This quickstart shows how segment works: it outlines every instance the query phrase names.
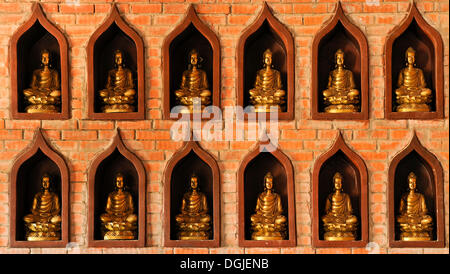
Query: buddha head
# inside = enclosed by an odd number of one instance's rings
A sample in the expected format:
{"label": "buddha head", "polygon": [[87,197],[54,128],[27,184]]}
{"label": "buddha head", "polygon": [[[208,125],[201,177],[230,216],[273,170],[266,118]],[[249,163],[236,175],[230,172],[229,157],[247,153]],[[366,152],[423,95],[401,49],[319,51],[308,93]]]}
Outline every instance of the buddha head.
{"label": "buddha head", "polygon": [[45,190],[49,190],[50,186],[50,177],[46,172],[42,177],[42,188]]}
{"label": "buddha head", "polygon": [[115,184],[117,189],[123,189],[124,187],[124,178],[123,174],[119,172],[119,173],[116,174],[115,180]]}
{"label": "buddha head", "polygon": [[343,66],[344,64],[344,52],[340,49],[338,49],[335,54],[335,61],[337,66]]}
{"label": "buddha head", "polygon": [[122,66],[123,62],[123,53],[119,50],[115,50],[114,53],[114,60],[116,65],[118,66]]}
{"label": "buddha head", "polygon": [[409,64],[414,65],[415,61],[415,50],[411,47],[410,47],[406,50],[405,57],[406,60],[408,65]]}
{"label": "buddha head", "polygon": [[263,56],[264,64],[265,66],[269,66],[270,67],[272,63],[272,57],[273,55],[270,49],[268,49],[264,51]]}
{"label": "buddha head", "polygon": [[196,49],[192,49],[189,54],[190,65],[191,64],[193,66],[197,66],[199,62],[203,61],[202,60],[201,56],[200,58]]}
{"label": "buddha head", "polygon": [[190,183],[191,188],[195,190],[196,188],[197,190],[198,184],[198,177],[194,174],[191,176]]}
{"label": "buddha head", "polygon": [[273,177],[271,173],[269,172],[265,175],[264,180],[264,185],[266,190],[271,190],[273,187]]}
{"label": "buddha head", "polygon": [[342,175],[338,172],[334,175],[333,179],[333,183],[334,183],[335,190],[339,191],[342,190],[342,179],[343,179]]}
{"label": "buddha head", "polygon": [[47,49],[43,49],[41,52],[41,64],[44,66],[48,66],[50,62],[50,53]]}
{"label": "buddha head", "polygon": [[416,188],[416,179],[417,179],[416,175],[412,172],[410,172],[408,176],[408,181],[409,189],[411,190],[415,190]]}

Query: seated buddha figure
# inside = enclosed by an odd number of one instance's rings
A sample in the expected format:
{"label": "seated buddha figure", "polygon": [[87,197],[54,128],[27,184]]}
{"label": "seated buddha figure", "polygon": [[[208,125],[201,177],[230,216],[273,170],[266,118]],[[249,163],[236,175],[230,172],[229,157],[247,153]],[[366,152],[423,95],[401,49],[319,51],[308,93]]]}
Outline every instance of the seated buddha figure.
{"label": "seated buddha figure", "polygon": [[132,71],[129,69],[124,67],[124,59],[123,54],[120,50],[116,50],[114,53],[115,68],[109,71],[107,77],[106,89],[100,90],[99,94],[102,100],[104,105],[101,110],[105,113],[115,113],[134,112],[135,95],[136,93],[134,86]]}
{"label": "seated buddha figure", "polygon": [[273,176],[269,171],[264,178],[264,192],[260,193],[258,197],[255,212],[251,217],[251,225],[253,232],[251,236],[252,240],[283,240],[286,236],[286,226],[287,218],[282,215],[283,211],[281,197],[273,191]]}
{"label": "seated buddha figure", "polygon": [[285,104],[285,98],[286,92],[282,88],[282,83],[280,73],[278,70],[272,68],[273,55],[271,50],[267,49],[263,54],[264,68],[259,70],[257,73],[256,78],[254,85],[254,88],[249,91],[250,97],[250,104],[254,106],[256,112],[271,112],[271,107],[283,112]]}
{"label": "seated buddha figure", "polygon": [[206,72],[199,68],[199,63],[203,60],[195,48],[189,54],[189,59],[190,63],[187,70],[183,71],[180,88],[174,92],[178,103],[188,108],[188,111],[184,111],[187,113],[192,113],[194,110],[194,102],[195,98],[199,98],[201,109],[202,111],[206,106],[211,104],[211,92],[209,89],[208,81]]}
{"label": "seated buddha figure", "polygon": [[183,195],[181,209],[180,208],[181,214],[176,215],[175,219],[179,230],[178,235],[178,240],[206,240],[210,238],[210,231],[211,219],[208,210],[206,195],[198,191],[198,178],[194,173],[190,179],[190,190]]}
{"label": "seated buddha figure", "polygon": [[406,67],[401,70],[398,77],[397,89],[395,91],[397,106],[395,110],[398,112],[417,112],[421,111],[423,112],[430,111],[429,103],[431,103],[432,97],[432,91],[426,87],[426,83],[423,72],[420,68],[415,68],[415,50],[410,46],[406,51],[405,55],[406,59]]}
{"label": "seated buddha figure", "polygon": [[431,234],[433,227],[433,221],[431,216],[427,215],[428,212],[424,195],[416,192],[416,183],[417,177],[412,171],[408,177],[409,192],[406,193],[401,197],[399,209],[399,214],[396,218],[400,228],[400,239],[404,241],[427,241],[431,240]]}
{"label": "seated buddha figure", "polygon": [[23,91],[28,106],[24,109],[28,113],[56,113],[60,111],[60,106],[61,96],[59,76],[58,72],[55,70],[50,68],[50,52],[44,48],[41,53],[41,64],[42,68],[33,71],[31,83],[29,88]]}
{"label": "seated buddha figure", "polygon": [[58,195],[50,190],[50,175],[44,174],[42,178],[42,191],[38,193],[34,196],[33,202],[31,210],[31,214],[26,215],[24,218],[26,230],[26,236],[28,241],[51,241],[60,240],[61,220],[60,212],[61,210]]}
{"label": "seated buddha figure", "polygon": [[335,54],[335,69],[330,72],[328,80],[327,89],[322,92],[324,103],[326,106],[324,110],[328,113],[340,113],[359,112],[359,98],[360,92],[355,88],[355,84],[353,74],[350,70],[345,69],[344,62],[344,52],[340,49],[338,49]]}
{"label": "seated buddha figure", "polygon": [[107,212],[100,215],[100,219],[102,223],[102,228],[104,240],[131,240],[135,239],[136,233],[135,233],[137,226],[137,217],[134,213],[133,199],[130,193],[124,190],[124,176],[119,172],[115,177],[115,182],[116,190],[112,192],[108,195],[105,211]]}
{"label": "seated buddha figure", "polygon": [[348,194],[342,192],[342,180],[343,178],[341,174],[337,172],[333,178],[335,191],[326,198],[325,215],[321,218],[324,224],[324,232],[325,230],[324,239],[327,241],[342,241],[355,240],[355,233],[357,229],[358,221],[356,216],[352,215],[352,207],[350,198]]}

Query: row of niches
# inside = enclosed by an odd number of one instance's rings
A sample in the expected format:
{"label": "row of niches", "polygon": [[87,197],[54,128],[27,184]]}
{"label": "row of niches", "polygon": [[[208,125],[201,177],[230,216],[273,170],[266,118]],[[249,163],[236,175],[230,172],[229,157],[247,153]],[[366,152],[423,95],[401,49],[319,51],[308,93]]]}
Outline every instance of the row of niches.
{"label": "row of niches", "polygon": [[[10,247],[64,247],[69,237],[69,170],[63,157],[49,146],[39,128],[32,143],[15,161],[11,173],[10,204]],[[118,132],[110,146],[94,158],[87,172],[88,182],[87,238],[89,247],[145,247],[148,219],[145,206],[150,202],[146,190],[146,171],[140,159],[126,147]],[[295,175],[291,159],[269,141],[260,141],[243,159],[237,172],[237,183],[238,235],[239,245],[245,247],[280,247],[295,246],[297,238],[295,188]],[[370,208],[369,201],[369,176],[364,160],[347,145],[341,133],[337,131],[337,136],[332,146],[315,160],[311,179],[312,238],[314,247],[364,247],[369,241]],[[163,232],[164,246],[171,247],[189,246],[196,247],[220,247],[221,213],[220,170],[216,160],[195,141],[187,141],[167,162],[163,175]],[[444,247],[444,202],[443,171],[439,160],[422,145],[414,132],[411,142],[391,160],[388,175],[387,206],[389,245],[393,247]]]}
{"label": "row of niches", "polygon": [[[440,34],[423,19],[413,2],[408,15],[390,34],[385,43],[385,119],[443,119],[444,98],[443,93],[443,43]],[[69,119],[69,78],[68,43],[63,33],[46,18],[39,4],[35,4],[32,17],[16,31],[11,40],[11,112],[14,119]],[[346,17],[339,1],[333,18],[315,35],[312,45],[311,119],[369,120],[369,57],[367,40],[363,32]],[[89,119],[145,119],[145,74],[144,43],[139,34],[124,21],[114,5],[109,17],[92,35],[87,45],[87,98]],[[268,113],[271,109],[278,112],[279,120],[294,120],[295,60],[295,48],[293,35],[272,13],[268,5],[264,4],[262,11],[255,21],[242,32],[236,51],[237,76],[236,81],[236,95],[237,105],[243,108],[254,106],[249,112]],[[183,106],[182,112],[190,114],[201,111],[208,106],[220,107],[220,84],[221,50],[218,37],[206,24],[201,21],[191,5],[184,19],[165,39],[162,47],[163,81],[163,119],[177,119],[179,115],[170,115],[174,106]],[[193,107],[197,97],[199,108]]]}

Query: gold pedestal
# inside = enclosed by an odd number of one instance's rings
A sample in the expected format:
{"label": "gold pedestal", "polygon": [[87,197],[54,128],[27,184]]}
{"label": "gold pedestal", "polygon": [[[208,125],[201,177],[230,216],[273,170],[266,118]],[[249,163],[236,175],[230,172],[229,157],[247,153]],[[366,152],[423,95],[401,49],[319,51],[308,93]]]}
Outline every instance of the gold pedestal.
{"label": "gold pedestal", "polygon": [[414,104],[410,103],[412,104],[404,104],[397,106],[396,111],[399,112],[428,112],[430,111],[430,107],[426,104]]}
{"label": "gold pedestal", "polygon": [[360,110],[354,105],[347,105],[340,104],[336,105],[331,105],[325,108],[325,112],[330,113],[350,113],[357,112]]}
{"label": "gold pedestal", "polygon": [[328,232],[324,234],[324,240],[329,241],[351,241],[355,240],[355,237],[353,233],[349,232]]}
{"label": "gold pedestal", "polygon": [[273,112],[272,109],[274,109],[276,113],[277,112],[281,112],[282,110],[280,106],[278,105],[254,105],[255,109],[255,112],[260,113],[264,113]]}
{"label": "gold pedestal", "polygon": [[103,112],[106,113],[121,113],[134,112],[134,107],[128,104],[117,104],[113,105],[108,105],[104,107],[103,108]]}
{"label": "gold pedestal", "polygon": [[58,108],[54,105],[40,104],[35,104],[27,107],[26,108],[26,112],[29,113],[57,113],[59,112]]}
{"label": "gold pedestal", "polygon": [[135,238],[134,232],[132,231],[109,231],[104,234],[104,240],[134,240]]}
{"label": "gold pedestal", "polygon": [[35,222],[37,223],[32,223],[26,224],[26,231],[27,231],[26,235],[27,241],[56,241],[61,239],[60,230],[60,224],[47,223],[43,223]]}
{"label": "gold pedestal", "polygon": [[179,223],[178,226],[179,226],[178,239],[181,240],[208,240],[210,237],[210,224],[208,223]]}

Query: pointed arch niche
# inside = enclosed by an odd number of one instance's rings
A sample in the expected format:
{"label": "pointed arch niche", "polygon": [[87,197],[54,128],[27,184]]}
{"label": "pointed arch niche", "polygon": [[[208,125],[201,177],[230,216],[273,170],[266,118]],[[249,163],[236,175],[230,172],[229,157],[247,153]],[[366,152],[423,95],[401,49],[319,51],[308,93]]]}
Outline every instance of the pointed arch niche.
{"label": "pointed arch niche", "polygon": [[[244,108],[250,105],[249,98],[249,90],[253,88],[257,73],[257,71],[263,68],[263,54],[266,49],[270,49],[273,54],[273,63],[274,69],[280,71],[283,88],[286,92],[286,103],[284,106],[284,111],[278,113],[278,119],[283,120],[290,120],[294,119],[294,101],[295,85],[294,80],[295,76],[294,41],[291,33],[272,13],[267,3],[264,3],[264,7],[255,22],[245,29],[239,40],[237,50],[237,87],[236,91],[237,105]],[[258,113],[258,115],[264,115],[268,118],[270,113]],[[249,118],[246,112],[244,118]]]}
{"label": "pointed arch niche", "polygon": [[[103,152],[94,159],[89,170],[88,179],[89,208],[88,225],[88,246],[93,247],[142,247],[145,245],[146,231],[145,227],[146,223],[145,206],[146,195],[145,191],[146,177],[145,169],[142,163],[138,157],[126,147],[121,138],[119,128],[113,140],[112,144]],[[119,172],[124,175],[124,183],[126,190],[132,195],[134,207],[134,213],[138,218],[137,236],[135,240],[103,240],[101,233],[101,224],[100,215],[104,213],[108,196],[115,188],[114,181],[115,175]]]}
{"label": "pointed arch niche", "polygon": [[[204,150],[200,146],[196,141],[187,141],[181,149],[175,153],[169,161],[164,172],[164,225],[165,229],[164,236],[164,246],[169,247],[218,247],[220,243],[220,173],[218,165],[214,157]],[[209,210],[208,213],[211,218],[211,230],[212,234],[209,240],[177,240],[177,227],[175,219],[176,215],[180,214],[181,203],[183,196],[190,189],[190,177],[193,173],[197,174],[199,191],[206,195]]]}
{"label": "pointed arch niche", "polygon": [[[69,236],[69,170],[63,157],[51,148],[46,141],[40,128],[36,130],[32,145],[23,152],[15,161],[12,168],[10,176],[11,183],[10,194],[10,246],[32,248],[40,247],[44,248],[49,247],[64,247],[68,244]],[[61,239],[56,241],[26,241],[26,235],[23,217],[31,213],[32,203],[35,195],[41,191],[41,182],[42,176],[46,173],[49,175],[51,180],[50,189],[58,195],[60,201],[61,231]]]}
{"label": "pointed arch niche", "polygon": [[[312,182],[313,186],[313,245],[316,247],[364,247],[368,242],[368,175],[366,166],[362,158],[347,146],[340,131],[331,148],[317,159],[314,165]],[[343,176],[342,185],[343,191],[349,195],[351,200],[353,211],[353,215],[357,217],[358,221],[358,229],[356,233],[356,237],[354,241],[328,241],[324,240],[324,236],[323,223],[320,218],[324,215],[326,200],[328,195],[332,194],[334,189],[333,177],[337,171]]]}
{"label": "pointed arch niche", "polygon": [[[68,57],[68,43],[63,33],[53,24],[47,19],[39,3],[32,4],[32,15],[28,21],[18,28],[11,38],[10,43],[10,62],[11,84],[11,116],[15,119],[27,119],[46,120],[69,119],[69,112]],[[61,100],[60,111],[57,113],[27,113],[25,109],[27,105],[23,95],[23,90],[30,87],[33,71],[41,67],[41,63],[40,54],[43,49],[47,49],[50,53],[51,61],[50,66],[58,72],[59,76],[61,95]]]}
{"label": "pointed arch niche", "polygon": [[[393,158],[389,167],[388,183],[389,229],[389,246],[394,247],[444,247],[444,228],[445,224],[444,215],[443,169],[438,159],[421,144],[415,132],[408,146],[400,152]],[[431,241],[403,241],[399,240],[400,231],[396,223],[396,217],[398,214],[398,209],[402,195],[409,190],[407,178],[410,172],[414,172],[417,177],[417,188],[418,192],[424,195],[429,215],[433,218],[433,233]]]}
{"label": "pointed arch niche", "polygon": [[[444,86],[444,79],[443,62],[444,58],[443,51],[443,42],[439,32],[426,22],[413,2],[410,7],[408,16],[404,19],[400,25],[393,29],[386,41],[385,48],[385,99],[385,117],[388,119],[440,119],[444,118],[444,96],[443,92]],[[411,45],[416,51],[416,63],[417,67],[423,70],[424,75],[427,87],[433,91],[433,95],[430,112],[394,112],[396,106],[395,99],[395,92],[400,71],[405,67],[405,52]]]}
{"label": "pointed arch niche", "polygon": [[[337,2],[335,13],[330,22],[316,34],[313,41],[312,48],[312,92],[311,96],[312,100],[311,109],[311,113],[312,119],[321,120],[337,119],[346,120],[367,120],[369,117],[369,77],[368,67],[369,63],[368,46],[367,40],[363,32],[347,18],[343,10],[340,2]],[[360,111],[352,113],[326,113],[324,110],[323,97],[322,93],[327,87],[329,74],[335,67],[335,54],[338,49],[342,49],[345,55],[344,60],[345,65],[353,74],[356,87],[360,92]]]}
{"label": "pointed arch niche", "polygon": [[162,51],[163,63],[163,81],[164,85],[163,112],[164,119],[178,119],[170,116],[171,109],[177,105],[174,92],[181,87],[180,86],[183,72],[188,68],[189,61],[189,53],[192,49],[196,49],[202,58],[201,67],[206,73],[209,85],[209,89],[212,93],[211,97],[212,105],[220,107],[220,60],[221,52],[219,39],[213,31],[203,22],[198,18],[194,7],[191,3],[184,19],[166,38],[163,43]]}
{"label": "pointed arch niche", "polygon": [[[296,245],[296,228],[294,188],[294,173],[292,164],[289,158],[280,150],[268,141],[260,141],[250,153],[246,155],[240,166],[238,173],[238,187],[239,233],[238,238],[240,247],[290,247]],[[258,196],[264,191],[264,178],[268,171],[273,175],[273,183],[274,192],[280,195],[283,209],[283,214],[287,219],[287,236],[285,240],[251,240],[251,224],[250,217],[254,214]]]}
{"label": "pointed arch niche", "polygon": [[[91,36],[87,46],[88,82],[88,118],[93,119],[145,119],[145,104],[144,43],[139,34],[123,20],[115,4],[113,4],[109,16],[105,21]],[[114,50],[121,50],[124,56],[124,65],[132,71],[136,95],[135,111],[126,113],[102,113],[101,108],[102,105],[100,96],[98,94],[101,89],[104,89],[107,82],[108,71],[114,68]]]}

